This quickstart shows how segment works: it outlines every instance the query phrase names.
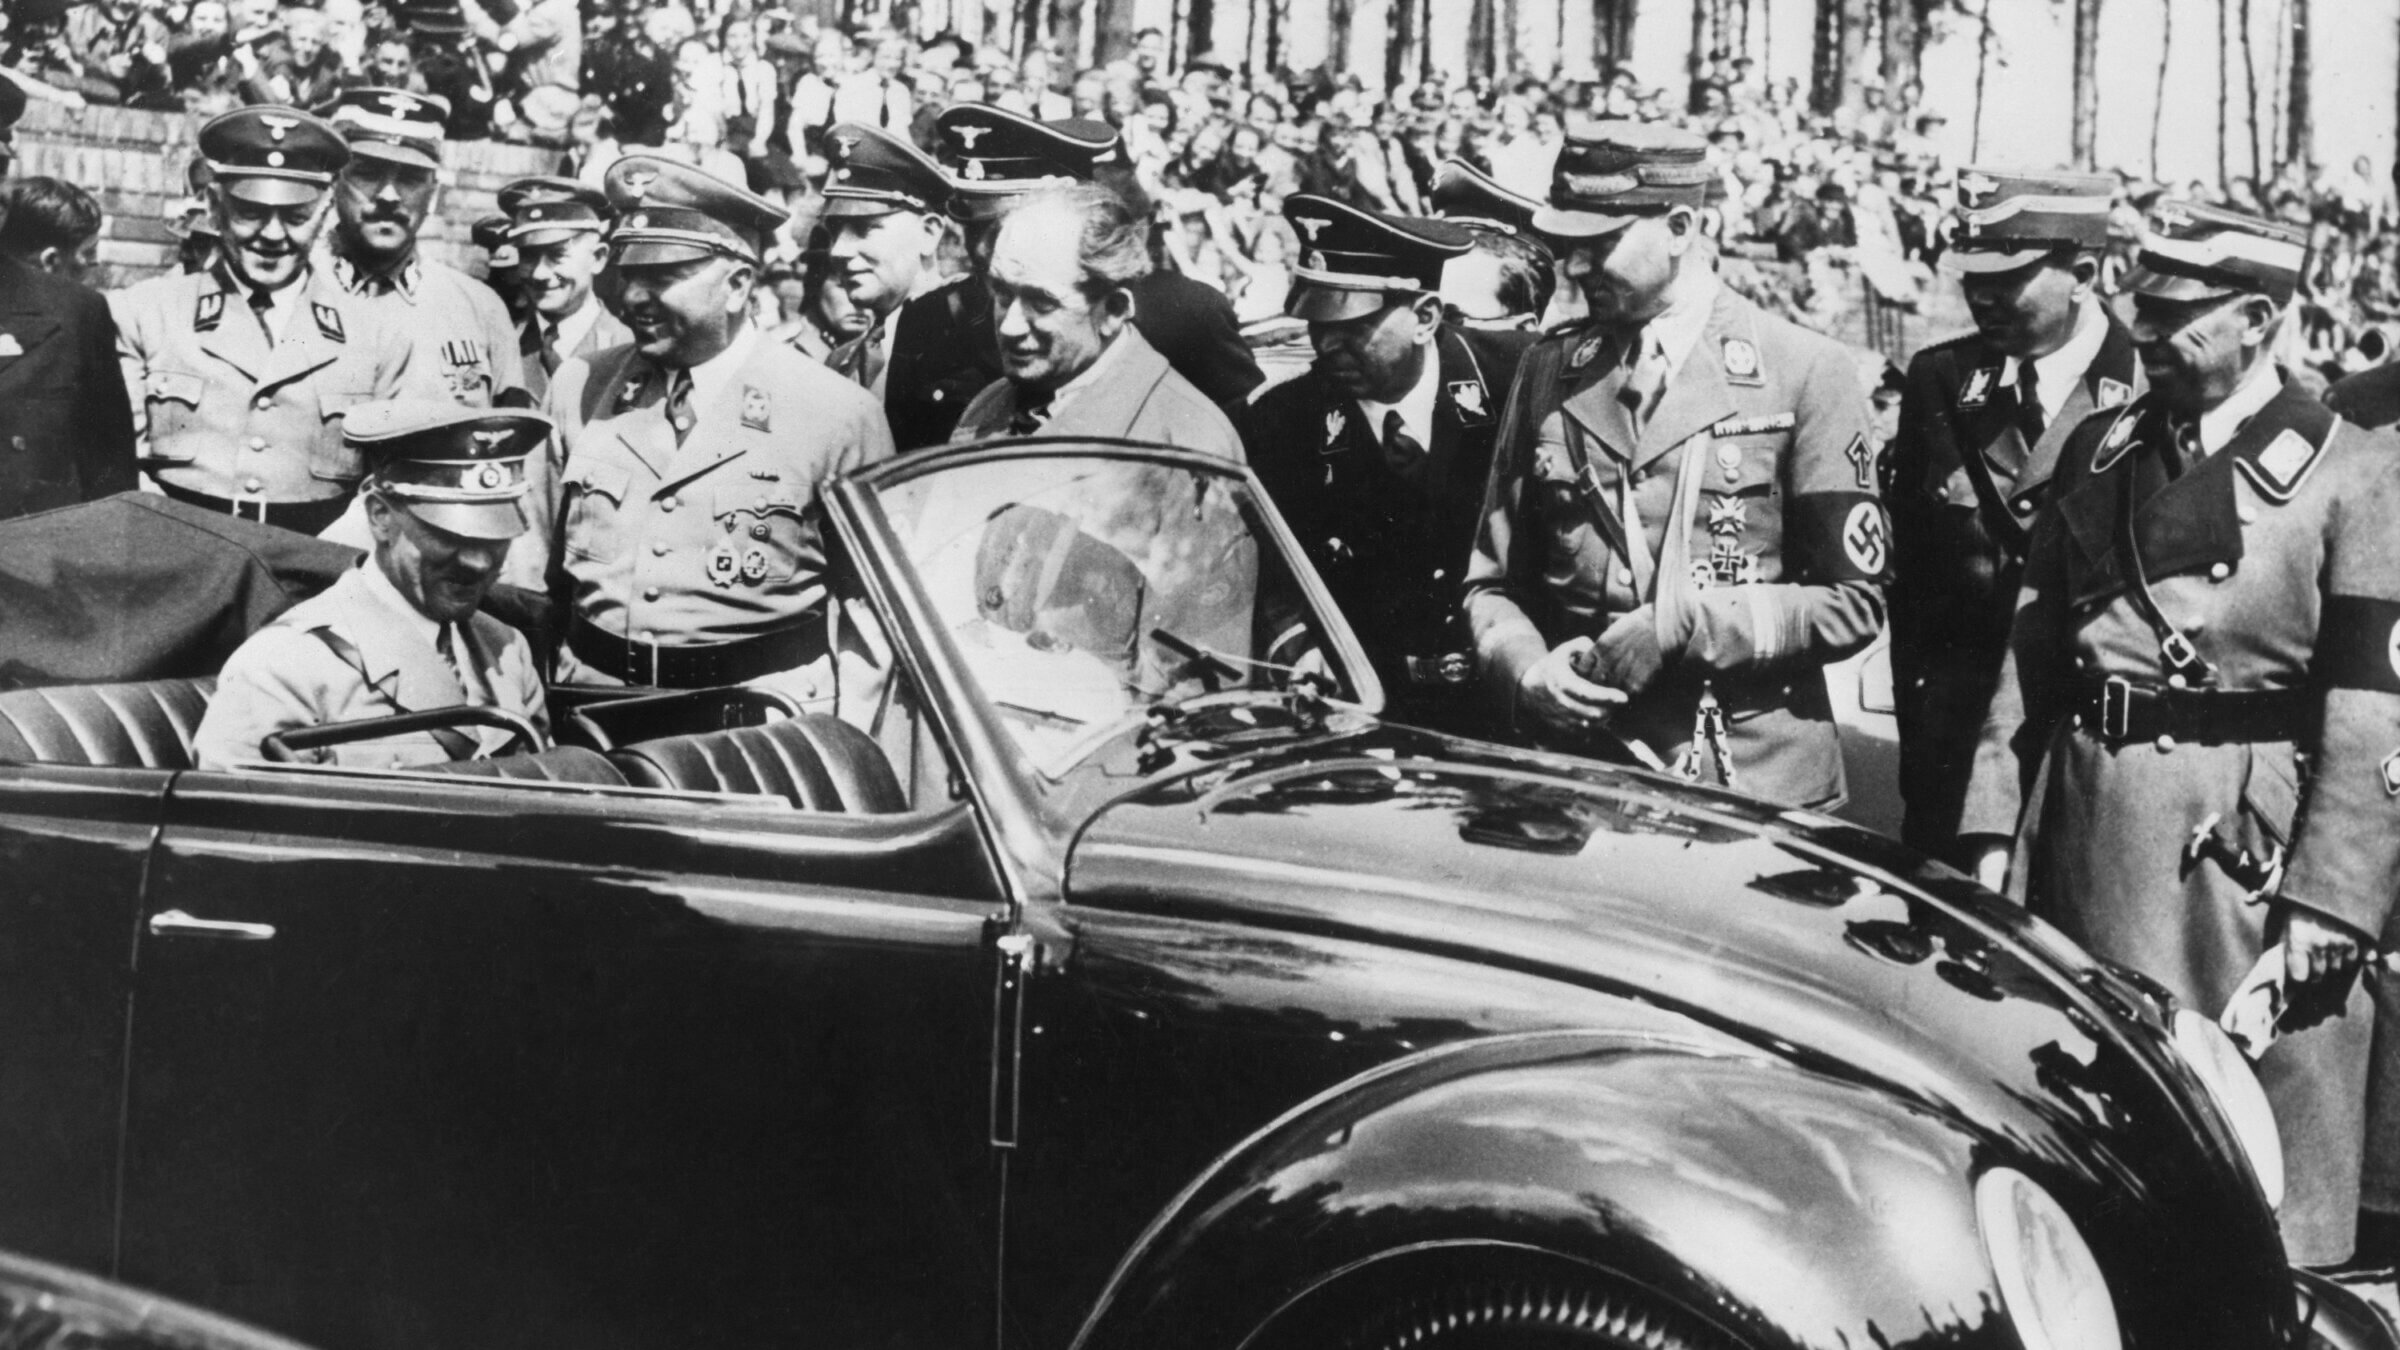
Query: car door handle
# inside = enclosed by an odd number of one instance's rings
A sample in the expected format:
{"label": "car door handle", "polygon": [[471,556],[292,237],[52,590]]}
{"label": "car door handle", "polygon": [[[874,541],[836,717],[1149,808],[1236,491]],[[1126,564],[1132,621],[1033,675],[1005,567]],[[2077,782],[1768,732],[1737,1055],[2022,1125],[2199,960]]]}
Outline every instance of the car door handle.
{"label": "car door handle", "polygon": [[178,909],[172,909],[153,915],[148,922],[148,930],[154,936],[183,936],[242,941],[262,941],[272,939],[276,934],[275,926],[268,924],[233,921],[201,919]]}

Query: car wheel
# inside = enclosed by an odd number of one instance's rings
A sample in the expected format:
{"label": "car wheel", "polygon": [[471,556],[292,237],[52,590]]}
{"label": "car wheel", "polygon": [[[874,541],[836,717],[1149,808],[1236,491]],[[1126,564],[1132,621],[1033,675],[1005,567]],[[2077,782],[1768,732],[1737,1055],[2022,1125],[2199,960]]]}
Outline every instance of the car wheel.
{"label": "car wheel", "polygon": [[1338,1339],[1341,1350],[1732,1350],[1734,1342],[1696,1319],[1634,1292],[1577,1282],[1484,1280],[1445,1285],[1364,1315],[1351,1333]]}

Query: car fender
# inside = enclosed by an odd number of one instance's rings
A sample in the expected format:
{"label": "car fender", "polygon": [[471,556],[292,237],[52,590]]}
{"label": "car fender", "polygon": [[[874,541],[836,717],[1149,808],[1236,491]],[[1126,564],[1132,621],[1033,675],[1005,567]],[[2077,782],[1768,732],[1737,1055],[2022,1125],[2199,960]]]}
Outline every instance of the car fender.
{"label": "car fender", "polygon": [[1872,1086],[1669,1037],[1540,1032],[1468,1042],[1402,1060],[1318,1095],[1219,1158],[1160,1214],[1121,1262],[1076,1339],[1079,1349],[1241,1346],[1280,1316],[1348,1289],[1355,1274],[1387,1261],[1424,1262],[1477,1249],[1546,1254],[1660,1296],[1755,1347],[1912,1342],[1918,1335],[1972,1332],[1999,1313],[1975,1217],[1971,1171],[1991,1150],[1963,1125]]}

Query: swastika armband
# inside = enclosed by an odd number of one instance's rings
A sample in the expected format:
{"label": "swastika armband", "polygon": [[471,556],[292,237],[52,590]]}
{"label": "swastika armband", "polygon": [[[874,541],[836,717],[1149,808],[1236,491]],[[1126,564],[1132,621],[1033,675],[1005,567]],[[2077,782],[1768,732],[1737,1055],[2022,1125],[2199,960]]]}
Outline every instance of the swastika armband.
{"label": "swastika armband", "polygon": [[1795,498],[1788,520],[1789,534],[1803,566],[1785,569],[1820,583],[1888,579],[1891,556],[1889,523],[1876,497],[1864,492],[1805,493]]}
{"label": "swastika armband", "polygon": [[2400,693],[2400,601],[2337,594],[2327,599],[2321,618],[2315,656],[2316,675],[2322,684],[2332,687]]}

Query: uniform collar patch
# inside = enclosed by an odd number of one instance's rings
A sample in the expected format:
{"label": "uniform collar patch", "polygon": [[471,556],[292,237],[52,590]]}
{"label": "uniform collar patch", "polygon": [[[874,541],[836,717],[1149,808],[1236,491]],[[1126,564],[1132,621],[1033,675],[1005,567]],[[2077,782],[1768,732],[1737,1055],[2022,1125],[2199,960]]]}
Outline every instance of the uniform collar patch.
{"label": "uniform collar patch", "polygon": [[1981,367],[1972,372],[1959,393],[1957,404],[1960,408],[1980,408],[1986,405],[2000,373],[2000,367]]}
{"label": "uniform collar patch", "polygon": [[1459,411],[1462,421],[1473,423],[1489,419],[1486,390],[1480,380],[1471,379],[1450,382],[1447,388],[1450,399]]}
{"label": "uniform collar patch", "polygon": [[196,332],[214,331],[222,322],[225,304],[225,297],[223,291],[208,291],[200,294],[197,298],[192,326]]}
{"label": "uniform collar patch", "polygon": [[1747,338],[1728,336],[1721,339],[1721,354],[1723,367],[1729,380],[1746,385],[1763,385],[1763,366],[1758,345]]}
{"label": "uniform collar patch", "polygon": [[2289,503],[2323,456],[2324,443],[2312,443],[2299,431],[2286,427],[2255,454],[2237,454],[2236,464],[2260,495],[2278,505]]}
{"label": "uniform collar patch", "polygon": [[312,301],[312,312],[319,330],[327,340],[337,343],[346,343],[346,336],[342,319],[338,310],[328,303]]}
{"label": "uniform collar patch", "polygon": [[1331,454],[1340,450],[1348,424],[1347,414],[1344,409],[1337,407],[1327,411],[1325,418],[1325,440],[1322,453]]}
{"label": "uniform collar patch", "polygon": [[743,389],[742,424],[749,429],[762,432],[771,431],[771,418],[770,401],[765,391],[753,385],[745,385]]}
{"label": "uniform collar patch", "polygon": [[1580,370],[1589,365],[1605,346],[1607,340],[1604,334],[1594,333],[1584,338],[1575,348],[1568,361],[1569,369]]}
{"label": "uniform collar patch", "polygon": [[2106,472],[2124,458],[2132,443],[2137,419],[2122,410],[2114,421],[2093,458],[2091,472],[2095,474]]}
{"label": "uniform collar patch", "polygon": [[2128,383],[2104,376],[2098,382],[2095,393],[2095,406],[2101,410],[2122,406],[2132,399],[2132,389]]}

